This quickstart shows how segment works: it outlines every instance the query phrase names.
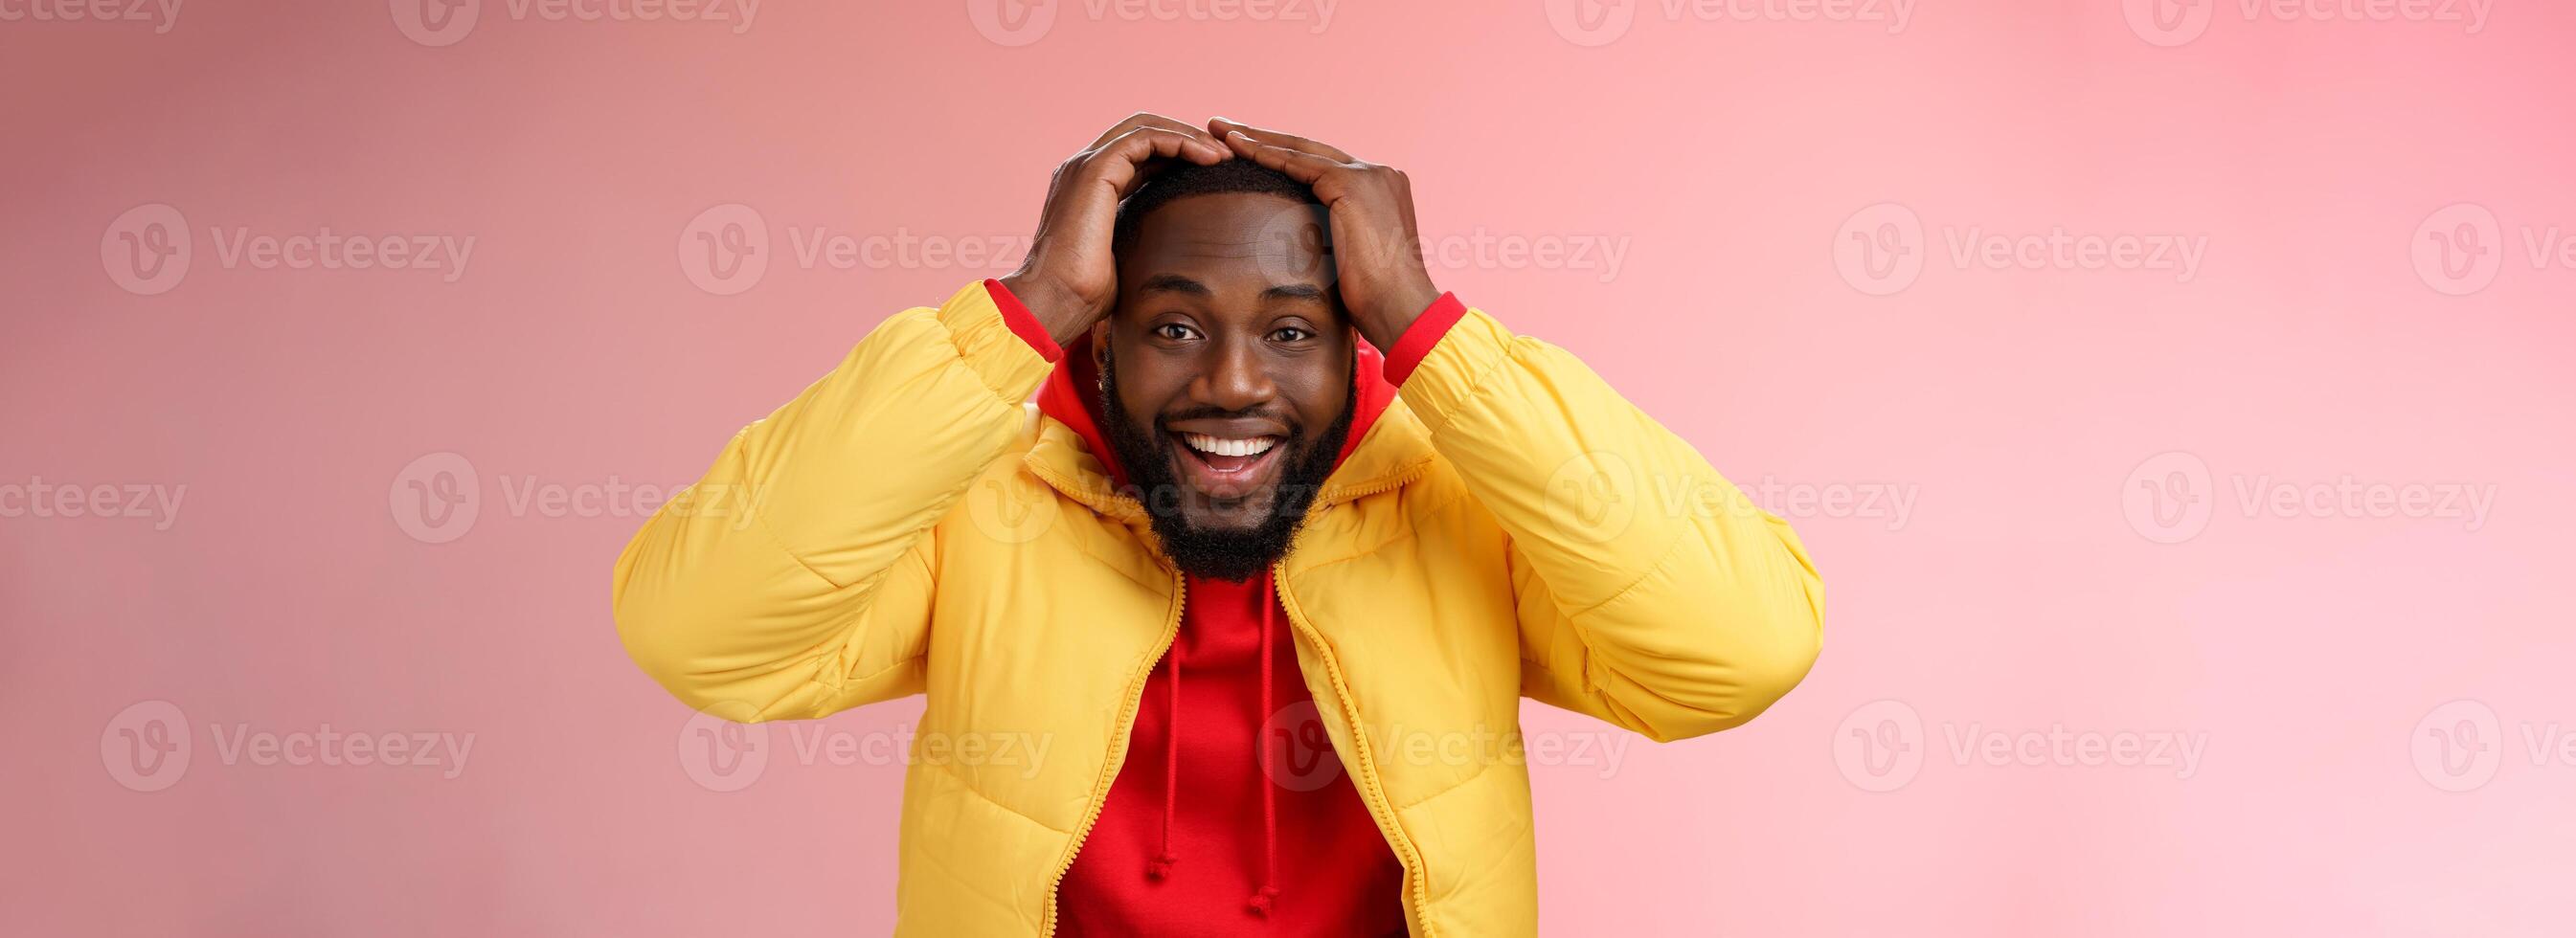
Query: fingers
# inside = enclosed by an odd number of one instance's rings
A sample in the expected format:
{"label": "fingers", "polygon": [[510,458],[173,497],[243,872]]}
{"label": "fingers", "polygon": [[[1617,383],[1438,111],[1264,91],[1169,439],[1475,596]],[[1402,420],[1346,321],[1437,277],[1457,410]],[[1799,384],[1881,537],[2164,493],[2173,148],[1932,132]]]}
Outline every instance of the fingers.
{"label": "fingers", "polygon": [[1256,142],[1281,147],[1299,152],[1323,157],[1339,163],[1354,163],[1359,161],[1346,152],[1330,145],[1291,134],[1254,127],[1222,117],[1211,118],[1207,129],[1218,138],[1223,138],[1234,132],[1239,132]]}
{"label": "fingers", "polygon": [[1097,150],[1138,127],[1149,127],[1181,133],[1210,144],[1220,152],[1226,150],[1220,141],[1221,134],[1162,115],[1141,111],[1131,115],[1095,139],[1085,150]]}
{"label": "fingers", "polygon": [[1137,127],[1099,147],[1094,157],[1138,163],[1157,157],[1181,158],[1204,164],[1220,162],[1232,156],[1231,150],[1213,142],[1174,131],[1153,127]]}
{"label": "fingers", "polygon": [[1328,177],[1347,168],[1343,163],[1325,156],[1258,141],[1241,131],[1230,131],[1226,139],[1236,155],[1252,160],[1262,166],[1282,172],[1301,183],[1317,188],[1317,195],[1328,203],[1338,194],[1326,192],[1322,185]]}
{"label": "fingers", "polygon": [[1137,184],[1151,175],[1149,162],[1159,157],[1185,159],[1201,165],[1209,165],[1231,158],[1231,152],[1190,135],[1157,127],[1136,127],[1098,148],[1084,168],[1107,185],[1121,199],[1130,194]]}

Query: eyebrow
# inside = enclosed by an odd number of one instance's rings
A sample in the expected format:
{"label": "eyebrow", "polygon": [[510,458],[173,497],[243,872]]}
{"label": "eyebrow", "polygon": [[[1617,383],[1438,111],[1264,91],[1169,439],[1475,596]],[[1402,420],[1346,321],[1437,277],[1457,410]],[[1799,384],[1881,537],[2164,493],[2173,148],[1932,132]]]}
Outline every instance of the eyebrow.
{"label": "eyebrow", "polygon": [[1213,296],[1212,291],[1203,284],[1184,276],[1166,273],[1154,275],[1145,280],[1138,288],[1139,295],[1161,292],[1177,293],[1194,296]]}
{"label": "eyebrow", "polygon": [[[1205,285],[1188,277],[1176,274],[1165,273],[1150,276],[1137,289],[1139,296],[1157,293],[1172,293],[1200,297],[1213,296],[1213,291]],[[1262,299],[1322,302],[1328,301],[1323,288],[1310,284],[1289,284],[1269,287],[1262,294]]]}
{"label": "eyebrow", "polygon": [[1290,284],[1270,287],[1263,292],[1263,300],[1293,300],[1317,302],[1327,302],[1323,288],[1310,284]]}

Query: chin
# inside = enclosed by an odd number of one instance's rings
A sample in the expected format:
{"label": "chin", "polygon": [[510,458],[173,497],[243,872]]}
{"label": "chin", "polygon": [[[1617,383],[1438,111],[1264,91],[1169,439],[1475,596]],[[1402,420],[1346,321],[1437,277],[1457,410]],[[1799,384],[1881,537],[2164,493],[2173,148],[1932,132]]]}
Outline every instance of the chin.
{"label": "chin", "polygon": [[1183,519],[1193,531],[1210,535],[1251,534],[1258,531],[1266,525],[1270,519],[1269,512],[1217,513],[1191,512],[1185,514]]}
{"label": "chin", "polygon": [[[1272,448],[1266,462],[1208,472],[1213,464],[1179,452],[1181,441],[1119,407],[1113,368],[1104,372],[1100,410],[1106,442],[1120,465],[1132,467],[1126,485],[1144,507],[1162,553],[1180,570],[1191,575],[1238,582],[1260,575],[1287,556],[1305,516],[1332,470],[1352,424],[1355,406],[1350,406],[1318,437],[1294,429]],[[1218,490],[1232,497],[1220,500],[1210,494]]]}

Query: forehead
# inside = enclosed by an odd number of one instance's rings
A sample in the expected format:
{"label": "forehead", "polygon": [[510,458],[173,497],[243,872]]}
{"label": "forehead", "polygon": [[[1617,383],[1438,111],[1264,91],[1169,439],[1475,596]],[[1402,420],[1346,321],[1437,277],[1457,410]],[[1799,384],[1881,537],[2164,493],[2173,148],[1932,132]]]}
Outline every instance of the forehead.
{"label": "forehead", "polygon": [[1332,269],[1323,208],[1264,193],[1220,193],[1182,197],[1157,208],[1138,225],[1136,241],[1119,260],[1121,289],[1158,274],[1178,274],[1211,288],[1220,298],[1257,294],[1275,287],[1306,285],[1328,288]]}

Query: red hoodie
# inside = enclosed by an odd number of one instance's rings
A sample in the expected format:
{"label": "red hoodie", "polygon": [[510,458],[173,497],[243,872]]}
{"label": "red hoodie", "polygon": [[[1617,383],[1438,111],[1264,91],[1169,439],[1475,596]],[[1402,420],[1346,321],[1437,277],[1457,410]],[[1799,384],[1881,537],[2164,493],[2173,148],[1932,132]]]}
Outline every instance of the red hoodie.
{"label": "red hoodie", "polygon": [[[1165,659],[1150,675],[1133,725],[1127,759],[1059,891],[1059,934],[1072,936],[1163,934],[1387,936],[1407,933],[1401,897],[1403,871],[1331,748],[1296,660],[1291,627],[1266,575],[1241,583],[1188,576],[1180,631]],[[1127,481],[1100,429],[1096,370],[1084,342],[1061,351],[1029,312],[997,281],[986,281],[1008,324],[1057,366],[1037,396],[1041,411],[1075,429],[1120,486]],[[1446,294],[1403,336],[1389,362],[1366,342],[1358,343],[1358,398],[1350,432],[1336,460],[1347,457],[1395,396],[1396,386],[1465,309]],[[1256,750],[1262,736],[1273,741],[1269,752]]]}

